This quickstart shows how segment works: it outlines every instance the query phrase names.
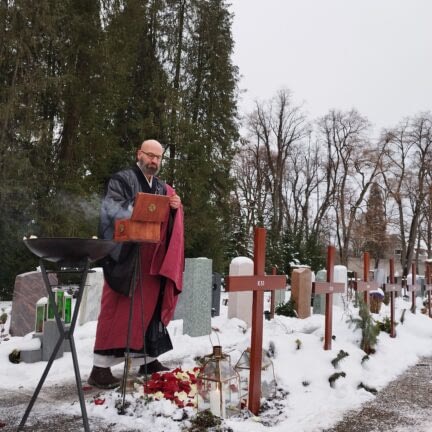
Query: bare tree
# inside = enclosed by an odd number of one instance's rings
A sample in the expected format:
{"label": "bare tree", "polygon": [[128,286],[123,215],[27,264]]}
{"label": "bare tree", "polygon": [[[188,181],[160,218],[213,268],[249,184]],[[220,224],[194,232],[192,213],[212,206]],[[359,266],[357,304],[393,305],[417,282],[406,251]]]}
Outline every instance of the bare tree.
{"label": "bare tree", "polygon": [[390,196],[395,201],[401,244],[401,263],[404,275],[407,275],[412,262],[417,244],[419,226],[429,190],[427,182],[431,170],[432,144],[432,118],[430,112],[419,115],[412,119],[407,119],[399,124],[394,130],[387,131],[385,137],[388,144],[383,167],[383,177]]}
{"label": "bare tree", "polygon": [[295,143],[299,142],[308,136],[309,128],[300,106],[293,105],[290,90],[284,89],[279,91],[275,97],[266,103],[257,103],[254,111],[248,118],[247,127],[252,136],[256,141],[257,146],[262,146],[265,152],[268,171],[266,175],[270,181],[269,187],[272,209],[270,228],[273,233],[281,233],[283,226],[285,208],[284,203],[284,183],[287,161]]}
{"label": "bare tree", "polygon": [[372,146],[368,139],[367,134],[369,127],[369,121],[355,110],[344,112],[332,110],[320,120],[319,125],[322,140],[327,150],[327,158],[325,168],[327,182],[325,200],[333,207],[335,222],[335,234],[341,263],[346,265],[348,261],[350,239],[358,210],[364,205],[367,191],[379,171],[382,150],[381,146]]}

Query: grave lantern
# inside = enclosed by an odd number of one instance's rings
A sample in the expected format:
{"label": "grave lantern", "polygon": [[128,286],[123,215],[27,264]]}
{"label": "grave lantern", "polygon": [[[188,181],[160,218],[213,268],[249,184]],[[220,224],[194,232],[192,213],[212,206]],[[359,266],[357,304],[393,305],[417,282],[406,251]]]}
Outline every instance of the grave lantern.
{"label": "grave lantern", "polygon": [[213,346],[213,353],[204,357],[204,364],[197,378],[197,408],[200,410],[210,409],[213,415],[223,418],[227,418],[239,412],[240,407],[239,388],[240,384],[239,375],[232,366],[230,356],[222,352],[222,346]]}
{"label": "grave lantern", "polygon": [[47,316],[47,305],[48,301],[46,297],[41,297],[36,304],[35,326],[35,333],[43,333],[44,325],[45,320],[46,322]]}
{"label": "grave lantern", "polygon": [[[262,349],[261,376],[261,397],[266,398],[274,397],[276,393],[276,382],[273,363],[270,358],[266,350]],[[240,379],[240,396],[242,405],[247,405],[248,403],[250,369],[250,348],[247,348],[240,357],[234,368],[239,373]]]}

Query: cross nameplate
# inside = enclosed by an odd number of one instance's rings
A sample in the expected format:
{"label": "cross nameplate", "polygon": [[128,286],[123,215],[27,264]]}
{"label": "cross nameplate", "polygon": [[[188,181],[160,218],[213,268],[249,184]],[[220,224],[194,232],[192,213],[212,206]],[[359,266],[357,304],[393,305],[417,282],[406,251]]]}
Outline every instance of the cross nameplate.
{"label": "cross nameplate", "polygon": [[417,284],[407,284],[406,287],[408,292],[413,292],[420,288],[421,287]]}
{"label": "cross nameplate", "polygon": [[345,284],[341,282],[313,282],[312,285],[312,290],[313,294],[318,294],[339,293],[344,293],[345,289]]}
{"label": "cross nameplate", "polygon": [[432,284],[426,284],[424,287],[425,292],[431,292],[432,290]]}
{"label": "cross nameplate", "polygon": [[267,291],[279,289],[285,289],[286,285],[286,279],[285,275],[265,275],[263,276],[230,276],[226,278],[226,285],[225,290],[229,292],[250,291]]}
{"label": "cross nameplate", "polygon": [[355,282],[354,283],[354,289],[358,292],[365,292],[378,289],[381,286],[377,283],[372,281],[357,281]]}
{"label": "cross nameplate", "polygon": [[384,284],[383,286],[383,290],[386,292],[396,292],[401,291],[401,286],[397,284]]}

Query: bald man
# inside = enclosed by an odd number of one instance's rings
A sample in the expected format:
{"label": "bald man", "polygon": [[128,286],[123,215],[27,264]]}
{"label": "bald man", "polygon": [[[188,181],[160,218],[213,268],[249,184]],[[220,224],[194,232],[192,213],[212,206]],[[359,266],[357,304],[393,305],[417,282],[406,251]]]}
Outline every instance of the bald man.
{"label": "bald man", "polygon": [[130,292],[135,260],[139,249],[140,273],[134,295],[132,331],[130,337],[130,349],[133,365],[139,366],[138,374],[142,375],[169,370],[157,360],[157,357],[173,347],[166,327],[173,316],[179,293],[182,291],[182,275],[184,267],[183,211],[180,198],[173,188],[157,177],[161,166],[163,155],[163,147],[157,140],[145,140],[137,151],[137,162],[134,166],[116,173],[109,180],[101,208],[99,238],[113,239],[115,219],[130,218],[136,194],[141,192],[168,196],[171,210],[161,227],[161,243],[124,243],[117,245],[114,251],[103,261],[104,283],[94,349],[94,365],[88,380],[89,385],[104,389],[114,388],[119,385],[120,379],[112,375],[111,367],[123,361],[127,343],[127,334],[130,305]]}

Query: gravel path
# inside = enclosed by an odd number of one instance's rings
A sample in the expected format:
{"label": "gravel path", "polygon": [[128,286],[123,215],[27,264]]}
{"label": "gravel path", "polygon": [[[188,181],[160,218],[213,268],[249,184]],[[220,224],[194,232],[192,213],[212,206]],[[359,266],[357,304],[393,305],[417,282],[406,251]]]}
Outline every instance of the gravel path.
{"label": "gravel path", "polygon": [[423,358],[416,364],[378,393],[375,399],[363,405],[360,410],[353,411],[346,413],[343,420],[334,427],[322,432],[432,432],[432,422],[430,416],[430,410],[432,406],[432,358]]}

